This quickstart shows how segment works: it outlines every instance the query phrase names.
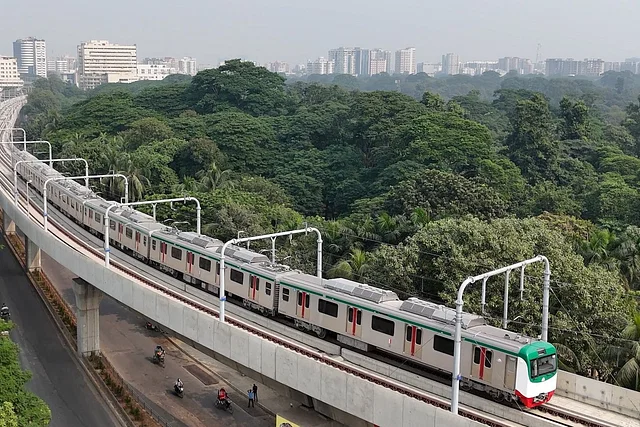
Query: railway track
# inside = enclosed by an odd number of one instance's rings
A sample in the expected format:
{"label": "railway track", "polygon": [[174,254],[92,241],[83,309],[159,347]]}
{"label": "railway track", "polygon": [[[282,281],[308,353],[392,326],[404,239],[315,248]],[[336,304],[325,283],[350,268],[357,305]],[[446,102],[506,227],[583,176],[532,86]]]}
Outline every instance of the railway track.
{"label": "railway track", "polygon": [[[416,388],[340,361],[330,358],[326,354],[306,347],[292,340],[277,336],[269,331],[232,316],[226,315],[226,322],[257,336],[345,372],[411,397],[417,400],[450,411],[450,402],[446,399],[422,391]],[[166,286],[153,281],[135,271],[119,261],[113,260],[111,264],[112,268],[121,274],[135,280],[172,298],[214,317],[219,318],[218,310],[203,304],[189,297],[176,292]],[[540,408],[538,411],[555,418],[568,421],[563,423],[553,420],[558,425],[573,426],[577,424],[592,427],[610,427],[615,426],[604,421],[591,418],[562,408],[550,406]],[[94,262],[104,261],[104,253],[94,248],[59,224],[56,220],[49,216],[48,220],[51,231],[55,231],[61,241],[67,239],[93,257]],[[484,413],[478,410],[462,406],[458,409],[460,416],[491,426],[500,427],[512,427],[513,423]],[[13,184],[3,170],[0,174],[0,186],[5,192],[5,197],[11,198]],[[2,150],[2,165],[10,171],[11,168],[6,150]],[[43,211],[34,201],[28,200],[28,205],[42,217]],[[534,416],[550,419],[544,415],[537,414],[533,411],[525,411]],[[42,225],[42,220],[34,215],[30,218]],[[27,205],[20,197],[19,204],[27,210]],[[24,191],[19,190],[24,198]]]}

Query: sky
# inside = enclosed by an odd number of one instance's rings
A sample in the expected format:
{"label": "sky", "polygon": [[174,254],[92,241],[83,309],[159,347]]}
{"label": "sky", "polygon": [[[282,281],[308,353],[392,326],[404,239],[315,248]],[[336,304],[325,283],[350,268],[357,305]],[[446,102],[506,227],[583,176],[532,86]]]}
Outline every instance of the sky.
{"label": "sky", "polygon": [[326,55],[329,49],[344,46],[394,50],[415,46],[417,62],[439,62],[442,54],[449,52],[457,53],[462,61],[491,60],[506,56],[518,56],[535,60],[537,45],[541,44],[541,57],[601,58],[607,61],[621,61],[628,57],[640,56],[640,1],[633,0],[314,0],[114,0],[95,2],[84,0],[0,0],[0,55],[12,55],[12,43],[15,39],[31,36],[47,40],[48,55],[76,54],[76,47],[82,41],[99,39],[121,44],[137,44],[139,57],[194,56],[200,64],[215,65],[222,60],[239,57],[264,63],[278,60],[297,64]]}

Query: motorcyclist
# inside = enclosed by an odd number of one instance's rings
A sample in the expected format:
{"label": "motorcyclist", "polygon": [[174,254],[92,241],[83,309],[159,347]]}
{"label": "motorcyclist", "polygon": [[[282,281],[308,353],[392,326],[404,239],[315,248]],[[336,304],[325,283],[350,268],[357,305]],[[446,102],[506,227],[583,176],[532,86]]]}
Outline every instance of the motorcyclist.
{"label": "motorcyclist", "polygon": [[220,388],[218,392],[218,400],[222,403],[224,404],[226,410],[230,405],[230,403],[228,399],[228,396],[225,389],[224,388]]}
{"label": "motorcyclist", "polygon": [[180,378],[178,378],[175,383],[174,387],[178,390],[183,388],[183,383]]}
{"label": "motorcyclist", "polygon": [[9,314],[9,309],[5,303],[3,303],[1,308],[0,309],[0,314],[2,317],[10,315]]}
{"label": "motorcyclist", "polygon": [[164,358],[165,352],[161,345],[157,345],[155,349],[154,355],[158,357],[159,359]]}

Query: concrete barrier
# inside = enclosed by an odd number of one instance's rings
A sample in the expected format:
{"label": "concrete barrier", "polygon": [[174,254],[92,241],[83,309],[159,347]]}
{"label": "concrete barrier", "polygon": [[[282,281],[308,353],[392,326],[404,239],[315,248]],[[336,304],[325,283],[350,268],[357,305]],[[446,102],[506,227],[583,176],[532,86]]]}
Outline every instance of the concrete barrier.
{"label": "concrete barrier", "polygon": [[640,392],[635,391],[567,372],[563,371],[559,371],[556,394],[594,406],[600,407],[615,412],[635,418],[640,419]]}

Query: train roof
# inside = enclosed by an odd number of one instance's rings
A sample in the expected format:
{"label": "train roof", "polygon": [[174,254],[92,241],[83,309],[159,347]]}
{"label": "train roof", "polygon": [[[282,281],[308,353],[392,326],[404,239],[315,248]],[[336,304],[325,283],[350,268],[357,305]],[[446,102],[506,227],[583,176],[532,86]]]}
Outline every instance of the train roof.
{"label": "train roof", "polygon": [[121,209],[115,209],[118,210],[117,215],[133,223],[156,223],[156,220],[151,216],[144,213],[128,207],[125,207]]}

